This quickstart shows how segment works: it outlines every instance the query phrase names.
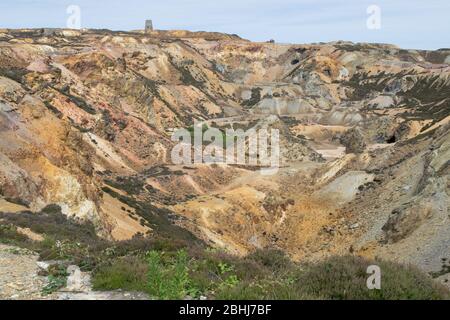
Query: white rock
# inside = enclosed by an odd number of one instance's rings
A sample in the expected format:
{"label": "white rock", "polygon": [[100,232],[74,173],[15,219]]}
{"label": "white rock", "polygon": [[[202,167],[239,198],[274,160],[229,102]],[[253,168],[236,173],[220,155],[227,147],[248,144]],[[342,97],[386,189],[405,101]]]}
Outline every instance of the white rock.
{"label": "white rock", "polygon": [[444,63],[446,64],[450,64],[450,55],[448,55],[445,60]]}
{"label": "white rock", "polygon": [[50,263],[41,261],[37,261],[36,263],[39,268],[43,270],[47,271],[50,266]]}
{"label": "white rock", "polygon": [[352,225],[351,224],[350,229],[358,229],[360,227],[359,223],[356,223]]}
{"label": "white rock", "polygon": [[67,268],[67,272],[69,275],[67,279],[67,285],[64,291],[79,292],[86,292],[91,290],[90,275],[86,273],[81,272],[80,268],[77,266],[72,265]]}
{"label": "white rock", "polygon": [[395,103],[394,99],[391,96],[381,95],[377,97],[368,102],[369,107],[381,109],[393,107]]}
{"label": "white rock", "polygon": [[10,112],[16,110],[16,108],[14,108],[11,106],[7,104],[1,103],[0,104],[0,111],[5,112]]}

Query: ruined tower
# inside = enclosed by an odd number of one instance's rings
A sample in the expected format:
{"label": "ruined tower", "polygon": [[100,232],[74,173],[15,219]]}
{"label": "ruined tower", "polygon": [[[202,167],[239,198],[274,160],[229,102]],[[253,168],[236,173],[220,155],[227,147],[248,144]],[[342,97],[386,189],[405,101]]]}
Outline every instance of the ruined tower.
{"label": "ruined tower", "polygon": [[153,25],[152,20],[146,20],[145,25],[145,32],[149,32],[153,31]]}

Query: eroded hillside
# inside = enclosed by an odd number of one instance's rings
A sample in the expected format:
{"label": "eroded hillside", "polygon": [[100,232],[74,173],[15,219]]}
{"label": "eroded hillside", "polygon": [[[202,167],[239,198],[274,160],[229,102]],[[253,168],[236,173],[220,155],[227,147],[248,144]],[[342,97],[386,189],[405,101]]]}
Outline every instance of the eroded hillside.
{"label": "eroded hillside", "polygon": [[[405,50],[391,45],[338,42],[326,44],[296,45],[250,42],[234,36],[211,33],[155,32],[148,34],[133,32],[46,30],[0,30],[0,212],[39,212],[48,205],[57,204],[64,215],[75,219],[92,221],[103,238],[126,240],[140,233],[149,237],[161,233],[201,240],[242,256],[257,248],[276,248],[284,251],[297,261],[316,261],[332,255],[354,254],[414,264],[448,282],[448,262],[450,256],[449,189],[450,161],[450,50],[427,51]],[[253,168],[244,166],[210,165],[175,166],[171,163],[172,133],[175,128],[190,128],[196,120],[221,129],[265,126],[280,129],[282,165],[276,176],[265,176]]]}

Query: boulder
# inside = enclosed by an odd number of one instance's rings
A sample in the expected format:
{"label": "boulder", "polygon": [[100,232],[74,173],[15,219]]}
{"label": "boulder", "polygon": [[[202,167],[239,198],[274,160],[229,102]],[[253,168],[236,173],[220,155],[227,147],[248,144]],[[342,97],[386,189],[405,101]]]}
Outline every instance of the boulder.
{"label": "boulder", "polygon": [[423,203],[407,204],[393,210],[388,220],[382,228],[384,235],[384,240],[381,242],[388,243],[395,243],[407,237],[422,225],[425,220],[430,219],[433,213],[433,207],[430,203],[424,202]]}
{"label": "boulder", "polygon": [[72,265],[67,268],[67,272],[69,275],[67,279],[67,285],[65,289],[65,291],[76,292],[86,292],[91,290],[91,288],[90,275],[86,273],[82,272],[78,266],[77,266]]}
{"label": "boulder", "polygon": [[349,153],[354,153],[358,154],[364,152],[367,145],[366,144],[365,139],[360,129],[358,128],[352,128],[343,134],[340,139],[340,143],[346,147],[346,152]]}

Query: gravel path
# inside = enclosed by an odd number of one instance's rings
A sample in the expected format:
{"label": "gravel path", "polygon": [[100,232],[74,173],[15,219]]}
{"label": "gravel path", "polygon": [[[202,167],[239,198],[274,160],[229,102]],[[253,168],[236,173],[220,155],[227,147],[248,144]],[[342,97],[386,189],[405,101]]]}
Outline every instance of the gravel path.
{"label": "gravel path", "polygon": [[5,300],[26,300],[45,299],[41,294],[42,289],[46,283],[46,277],[38,276],[39,268],[36,263],[38,259],[37,255],[26,250],[0,244],[0,299]]}
{"label": "gravel path", "polygon": [[50,295],[42,296],[42,288],[47,284],[47,278],[38,275],[39,269],[37,263],[38,259],[38,255],[30,251],[11,246],[0,244],[0,300],[149,300],[148,296],[142,293],[117,291],[109,292],[96,292],[92,290],[89,282],[88,287],[85,291],[80,292],[76,291],[68,291],[71,289],[65,288]]}

